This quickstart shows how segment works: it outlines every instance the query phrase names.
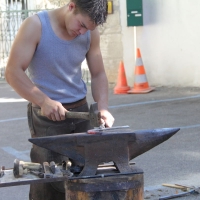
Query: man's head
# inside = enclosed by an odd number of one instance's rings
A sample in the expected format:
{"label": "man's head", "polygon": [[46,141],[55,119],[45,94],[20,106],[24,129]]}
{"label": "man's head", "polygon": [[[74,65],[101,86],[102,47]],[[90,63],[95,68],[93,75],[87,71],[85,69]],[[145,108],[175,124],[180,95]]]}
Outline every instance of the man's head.
{"label": "man's head", "polygon": [[106,22],[107,16],[107,0],[69,0],[72,2],[76,5],[75,13],[80,13],[88,15],[91,20],[98,26],[99,25],[101,25]]}

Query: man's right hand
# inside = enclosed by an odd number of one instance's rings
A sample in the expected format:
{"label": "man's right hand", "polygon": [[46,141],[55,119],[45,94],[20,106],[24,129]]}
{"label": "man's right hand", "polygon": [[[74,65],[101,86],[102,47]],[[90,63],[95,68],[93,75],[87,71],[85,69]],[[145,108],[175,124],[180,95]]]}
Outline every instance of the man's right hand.
{"label": "man's right hand", "polygon": [[62,105],[60,102],[49,99],[47,100],[45,100],[41,106],[41,113],[42,115],[47,117],[49,119],[53,121],[58,121],[65,120],[65,114],[67,111]]}

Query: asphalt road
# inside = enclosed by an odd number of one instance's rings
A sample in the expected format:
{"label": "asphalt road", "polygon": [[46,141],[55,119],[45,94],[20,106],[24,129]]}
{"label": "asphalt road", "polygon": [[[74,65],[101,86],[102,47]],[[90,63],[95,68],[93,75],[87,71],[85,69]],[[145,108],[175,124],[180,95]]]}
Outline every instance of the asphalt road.
{"label": "asphalt road", "polygon": [[[200,187],[200,97],[200,88],[170,88],[160,87],[148,94],[114,95],[112,89],[110,89],[109,100],[109,108],[115,119],[115,126],[129,125],[134,130],[179,127],[180,131],[168,140],[140,156],[135,159],[136,165],[144,170],[145,199],[155,200],[162,196],[182,192],[178,190],[163,187],[161,183],[179,184]],[[16,157],[22,160],[29,161],[29,152],[32,145],[27,141],[30,136],[27,123],[26,112],[27,102],[14,92],[12,88],[7,83],[0,83],[0,165],[4,165],[7,168],[13,168],[13,162]],[[0,188],[0,200],[28,200],[28,195],[29,185],[12,187]],[[199,195],[191,195],[176,199],[187,200],[200,199]],[[88,89],[88,102],[92,103],[91,93]]]}

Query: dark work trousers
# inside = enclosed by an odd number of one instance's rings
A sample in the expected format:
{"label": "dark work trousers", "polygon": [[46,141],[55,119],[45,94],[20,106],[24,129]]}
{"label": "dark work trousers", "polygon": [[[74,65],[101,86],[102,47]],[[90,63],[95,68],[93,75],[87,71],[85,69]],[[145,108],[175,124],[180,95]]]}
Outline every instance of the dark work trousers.
{"label": "dark work trousers", "polygon": [[[32,106],[29,102],[27,111],[28,117],[28,123],[32,138],[38,137],[53,136],[63,134],[86,132],[89,129],[91,129],[90,123],[88,120],[78,119],[67,119],[63,121],[55,122],[51,120],[44,116],[38,115],[38,111],[40,108]],[[64,182],[55,182],[53,183],[35,183],[30,185],[29,200],[65,200],[65,193]],[[33,145],[30,153],[31,161],[38,163],[49,162],[53,161],[56,163],[62,163],[62,161],[67,159],[67,158],[59,154],[43,148]],[[88,104],[86,103],[83,105],[72,109],[68,109],[69,111],[82,112],[88,112]]]}

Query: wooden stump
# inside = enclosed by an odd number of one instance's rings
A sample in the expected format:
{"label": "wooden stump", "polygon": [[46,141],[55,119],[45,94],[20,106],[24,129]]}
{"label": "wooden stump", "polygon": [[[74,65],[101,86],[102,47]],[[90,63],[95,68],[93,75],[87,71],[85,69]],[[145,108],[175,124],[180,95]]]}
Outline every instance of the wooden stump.
{"label": "wooden stump", "polygon": [[73,180],[69,180],[66,184],[66,200],[143,200],[144,187],[143,172],[141,169],[134,167],[133,173],[127,174],[122,174],[116,173],[116,175],[109,176],[108,174],[105,174],[105,176],[94,178],[79,179]]}

